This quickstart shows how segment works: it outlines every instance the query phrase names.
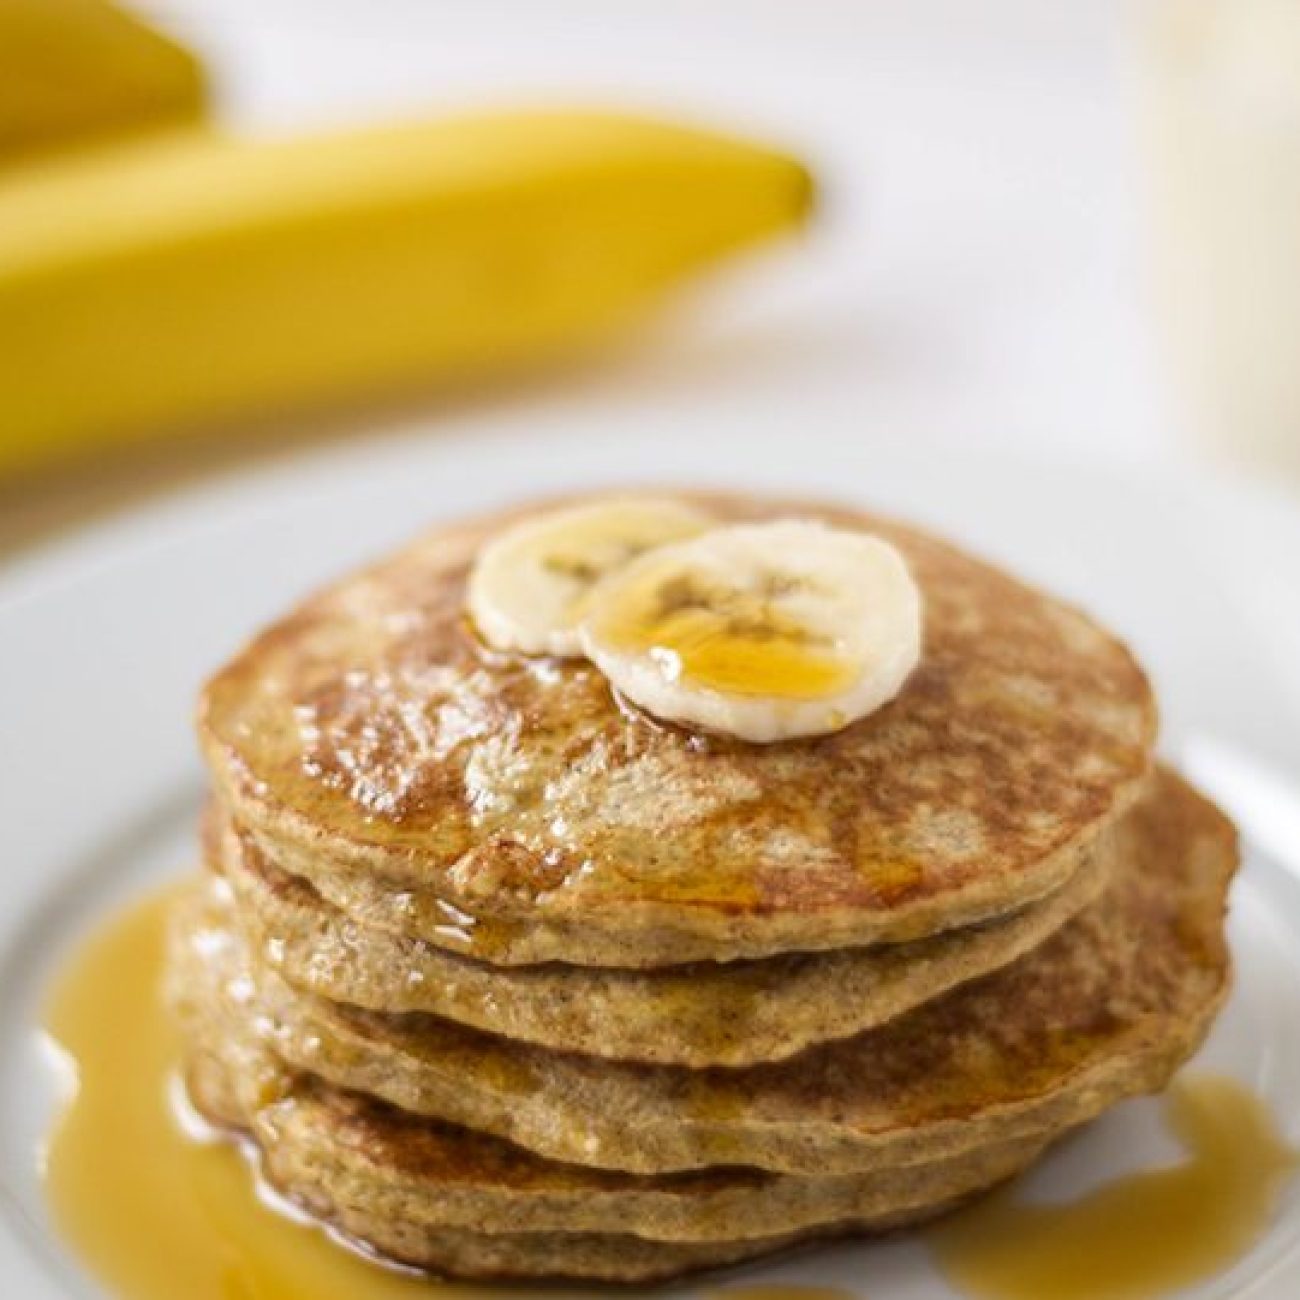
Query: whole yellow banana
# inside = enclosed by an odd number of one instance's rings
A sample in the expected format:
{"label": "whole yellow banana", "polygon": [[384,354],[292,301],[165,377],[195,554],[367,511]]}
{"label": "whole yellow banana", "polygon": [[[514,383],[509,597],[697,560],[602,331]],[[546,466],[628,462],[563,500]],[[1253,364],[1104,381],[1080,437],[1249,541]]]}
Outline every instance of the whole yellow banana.
{"label": "whole yellow banana", "polygon": [[193,55],[165,36],[106,0],[0,0],[0,163],[8,163],[57,146],[191,120],[201,114],[206,99],[204,71]]}
{"label": "whole yellow banana", "polygon": [[599,113],[537,112],[472,117],[320,137],[254,142],[186,132],[0,174],[0,472],[35,465],[84,447],[153,430],[310,406],[531,360],[599,336],[672,282],[719,257],[800,223],[812,190],[806,170],[789,158],[738,140],[652,121]]}

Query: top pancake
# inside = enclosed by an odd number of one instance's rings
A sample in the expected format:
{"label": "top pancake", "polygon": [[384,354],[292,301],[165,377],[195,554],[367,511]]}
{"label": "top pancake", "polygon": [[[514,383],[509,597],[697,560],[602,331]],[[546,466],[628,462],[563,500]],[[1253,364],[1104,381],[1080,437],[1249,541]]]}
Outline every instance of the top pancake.
{"label": "top pancake", "polygon": [[923,658],[901,694],[887,707],[831,736],[761,747],[667,725],[627,707],[589,663],[501,654],[482,645],[464,615],[465,581],[481,544],[528,512],[479,520],[429,534],[399,554],[317,595],[251,643],[207,685],[200,704],[200,736],[222,800],[276,866],[310,878],[325,897],[357,916],[502,965],[549,961],[634,967],[908,940],[1006,913],[1068,880],[1098,834],[1136,799],[1148,767],[1156,716],[1149,685],[1125,647],[1079,612],[914,529],[866,514],[798,502],[689,496],[727,521],[800,515],[878,534],[901,548],[926,601]]}

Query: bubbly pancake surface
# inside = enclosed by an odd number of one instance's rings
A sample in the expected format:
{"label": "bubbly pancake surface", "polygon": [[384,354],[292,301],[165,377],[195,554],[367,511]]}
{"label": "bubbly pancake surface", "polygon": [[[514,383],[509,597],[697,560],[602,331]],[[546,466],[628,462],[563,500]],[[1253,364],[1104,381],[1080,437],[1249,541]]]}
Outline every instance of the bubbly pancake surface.
{"label": "bubbly pancake surface", "polygon": [[507,656],[486,650],[465,618],[465,582],[478,548],[516,515],[445,529],[314,598],[258,638],[211,681],[203,697],[199,728],[220,796],[277,867],[304,876],[353,918],[503,964],[551,961],[635,967],[908,939],[998,915],[1047,894],[1077,870],[1094,838],[1135,799],[1146,774],[1155,721],[1150,688],[1126,648],[1078,612],[935,540],[883,518],[791,502],[691,496],[726,520],[808,516],[875,533],[900,547],[926,601],[922,661],[898,699],[833,736],[765,748],[668,726],[621,705],[595,668],[580,661]]}

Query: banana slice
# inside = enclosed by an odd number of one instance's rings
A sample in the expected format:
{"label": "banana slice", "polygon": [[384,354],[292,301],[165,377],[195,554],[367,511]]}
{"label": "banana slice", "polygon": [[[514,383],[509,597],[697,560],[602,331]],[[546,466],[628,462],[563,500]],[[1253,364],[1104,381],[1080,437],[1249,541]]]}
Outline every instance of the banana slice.
{"label": "banana slice", "polygon": [[591,590],[609,574],[652,548],[701,534],[715,522],[703,511],[671,498],[623,497],[535,516],[509,529],[483,548],[468,582],[467,600],[469,612],[484,639],[497,649],[576,657],[583,653],[577,629]]}
{"label": "banana slice", "polygon": [[585,653],[626,697],[653,715],[764,743],[837,731],[881,706],[897,694],[919,659],[922,633],[921,596],[898,550],[881,539],[797,519],[722,528],[650,552],[610,576],[592,593],[580,633]]}

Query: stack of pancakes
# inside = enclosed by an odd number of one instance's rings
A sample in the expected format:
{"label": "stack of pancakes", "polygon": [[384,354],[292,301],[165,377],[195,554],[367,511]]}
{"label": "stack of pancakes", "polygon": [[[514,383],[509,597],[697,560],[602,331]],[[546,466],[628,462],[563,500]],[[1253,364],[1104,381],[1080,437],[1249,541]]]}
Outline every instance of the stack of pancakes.
{"label": "stack of pancakes", "polygon": [[252,1137],[266,1179],[338,1231],[386,1256],[444,1274],[644,1281],[751,1258],[810,1238],[890,1229],[924,1220],[1015,1174],[1055,1140],[1123,1097],[1160,1088],[1200,1042],[1227,989],[1223,907],[1236,856],[1232,828],[1214,808],[1151,757],[1156,717],[1148,683],[1124,647],[1081,614],[928,536],[881,519],[799,504],[708,498],[724,519],[806,515],[881,535],[901,549],[925,598],[925,653],[896,701],[832,736],[763,746],[668,726],[627,707],[589,663],[501,654],[483,647],[464,617],[464,583],[479,547],[516,514],[443,531],[312,599],[249,645],[205,689],[199,729],[213,778],[204,874],[176,910],[168,987],[186,1032],[190,1097],[211,1120]]}

